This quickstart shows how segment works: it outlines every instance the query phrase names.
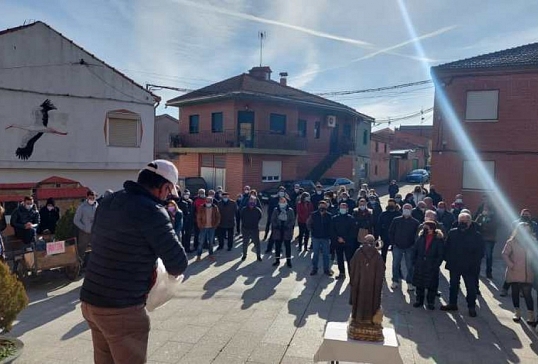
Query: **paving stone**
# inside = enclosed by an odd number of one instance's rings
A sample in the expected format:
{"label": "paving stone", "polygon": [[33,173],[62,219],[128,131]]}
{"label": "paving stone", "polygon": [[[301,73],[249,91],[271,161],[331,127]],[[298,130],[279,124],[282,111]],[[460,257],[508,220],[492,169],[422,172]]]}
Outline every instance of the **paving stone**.
{"label": "paving stone", "polygon": [[193,344],[182,343],[178,342],[168,342],[161,346],[149,356],[149,359],[165,363],[175,363],[185,355],[188,351],[192,349]]}

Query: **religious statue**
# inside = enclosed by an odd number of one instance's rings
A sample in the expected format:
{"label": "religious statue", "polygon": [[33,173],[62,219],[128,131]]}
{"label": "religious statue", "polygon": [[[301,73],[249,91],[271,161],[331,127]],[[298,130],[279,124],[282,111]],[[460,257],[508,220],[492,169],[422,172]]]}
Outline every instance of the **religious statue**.
{"label": "religious statue", "polygon": [[381,296],[385,270],[385,264],[375,245],[375,239],[373,235],[365,235],[363,243],[360,248],[355,251],[350,263],[350,280],[351,292],[350,303],[352,306],[352,312],[348,327],[348,336],[350,339],[367,341],[384,341],[382,324],[383,316],[381,305]]}

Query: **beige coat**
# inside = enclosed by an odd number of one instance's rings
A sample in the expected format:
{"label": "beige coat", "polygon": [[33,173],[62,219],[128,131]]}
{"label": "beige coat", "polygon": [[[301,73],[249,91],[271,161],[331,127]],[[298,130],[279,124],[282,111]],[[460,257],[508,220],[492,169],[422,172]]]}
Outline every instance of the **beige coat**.
{"label": "beige coat", "polygon": [[518,283],[533,283],[534,277],[531,264],[526,249],[515,239],[507,241],[502,252],[502,256],[507,266],[506,273],[506,282],[511,283],[517,282]]}

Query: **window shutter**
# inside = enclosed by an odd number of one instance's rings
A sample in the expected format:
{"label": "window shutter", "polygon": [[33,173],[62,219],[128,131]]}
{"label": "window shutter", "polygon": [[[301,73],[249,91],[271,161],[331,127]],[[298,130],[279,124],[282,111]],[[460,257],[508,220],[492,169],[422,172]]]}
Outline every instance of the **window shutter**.
{"label": "window shutter", "polygon": [[127,119],[110,117],[108,120],[108,145],[112,146],[123,147],[139,147],[139,120]]}
{"label": "window shutter", "polygon": [[489,90],[487,91],[467,91],[466,120],[498,120],[498,102],[499,90]]}

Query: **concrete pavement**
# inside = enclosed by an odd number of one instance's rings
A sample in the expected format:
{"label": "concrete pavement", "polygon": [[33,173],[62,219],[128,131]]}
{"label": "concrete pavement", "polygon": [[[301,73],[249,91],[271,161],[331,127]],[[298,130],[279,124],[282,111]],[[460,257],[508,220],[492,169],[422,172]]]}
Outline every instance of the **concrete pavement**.
{"label": "concrete pavement", "polygon": [[[217,262],[210,264],[206,259],[199,263],[191,261],[180,295],[163,307],[150,314],[152,322],[148,355],[149,363],[282,363],[295,364],[310,363],[321,342],[327,321],[346,322],[350,313],[348,284],[323,275],[310,277],[310,258],[304,253],[298,253],[294,247],[293,269],[288,269],[283,262],[279,268],[272,267],[272,256],[264,256],[263,262],[257,262],[252,251],[245,262],[240,262],[241,250],[239,241],[232,252],[217,252]],[[413,308],[405,286],[393,292],[385,286],[383,296],[384,326],[396,329],[400,343],[400,353],[405,363],[538,363],[538,338],[525,324],[514,324],[511,319],[511,300],[498,294],[504,275],[504,267],[500,257],[501,244],[497,244],[494,266],[494,280],[481,278],[482,295],[479,299],[478,318],[469,318],[464,299],[460,297],[460,312],[454,314]],[[79,290],[82,281],[68,283],[59,272],[49,272],[29,284],[30,305],[20,316],[11,333],[25,341],[25,352],[16,363],[93,363],[90,332],[80,313]],[[448,296],[448,273],[444,269],[440,289],[443,293],[442,304]],[[387,280],[390,285],[390,269],[387,269]],[[412,188],[408,186],[401,189],[404,193]]]}

